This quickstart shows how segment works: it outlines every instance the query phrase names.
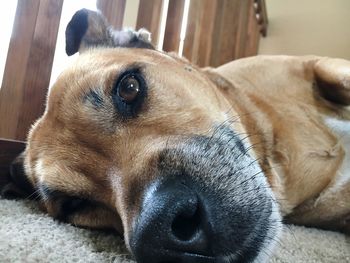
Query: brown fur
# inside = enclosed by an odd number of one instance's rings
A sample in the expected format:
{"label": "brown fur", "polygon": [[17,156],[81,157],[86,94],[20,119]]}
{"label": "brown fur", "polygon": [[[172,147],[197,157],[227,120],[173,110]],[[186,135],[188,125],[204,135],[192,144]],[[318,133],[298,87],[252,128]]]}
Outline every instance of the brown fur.
{"label": "brown fur", "polygon": [[[156,174],[155,169],[159,151],[170,145],[175,145],[185,138],[194,135],[210,135],[214,125],[226,122],[237,132],[246,135],[252,146],[251,152],[258,160],[278,201],[282,214],[292,222],[349,232],[350,196],[349,182],[335,192],[332,188],[344,158],[345,152],[340,140],[324,122],[323,115],[350,121],[350,62],[326,58],[311,57],[263,56],[238,60],[214,69],[199,69],[175,55],[152,50],[108,47],[91,48],[88,41],[80,45],[81,54],[75,64],[61,74],[49,93],[45,113],[33,126],[29,135],[27,148],[25,152],[25,171],[32,185],[40,191],[42,205],[51,216],[60,217],[62,205],[67,198],[77,197],[94,201],[87,208],[64,219],[77,225],[92,227],[113,227],[124,233],[127,246],[132,225],[139,212],[142,195],[146,185],[155,180]],[[111,96],[113,84],[121,72],[130,67],[139,67],[149,87],[147,97],[137,117],[125,120],[115,113]],[[85,35],[90,39],[94,39],[94,32],[107,32],[103,20],[98,16],[89,16],[90,29]],[[88,98],[92,91],[100,95],[102,102],[98,107]],[[97,25],[93,21],[103,22]]]}
{"label": "brown fur", "polygon": [[[333,91],[333,96],[346,100],[350,94],[348,85],[349,75],[341,74],[345,65],[349,68],[349,62],[327,58],[307,57],[289,57],[285,56],[275,57],[263,56],[233,62],[219,68],[215,71],[231,81],[236,88],[240,90],[241,95],[237,97],[237,92],[227,88],[225,95],[231,98],[236,105],[249,134],[255,134],[254,139],[262,145],[255,148],[259,156],[263,158],[261,165],[265,168],[269,181],[275,193],[279,197],[282,211],[285,215],[295,212],[289,219],[293,222],[301,222],[307,225],[324,225],[331,218],[344,216],[350,212],[349,196],[350,190],[348,185],[328,199],[325,195],[316,205],[312,205],[319,195],[332,185],[344,157],[344,149],[339,140],[323,122],[322,116],[329,116],[350,121],[350,113],[348,108],[329,103],[324,97],[315,83],[316,79],[328,84],[322,87],[330,90],[333,86],[340,91]],[[341,64],[342,68],[338,72],[336,66]],[[308,202],[308,210],[304,204]],[[299,211],[303,211],[304,215],[300,215]],[[338,203],[344,201],[344,206]],[[309,213],[309,218],[305,215]]]}
{"label": "brown fur", "polygon": [[[139,195],[143,186],[152,179],[152,162],[156,152],[167,143],[175,143],[178,135],[207,134],[212,124],[226,120],[223,113],[240,116],[244,129],[236,122],[235,129],[244,130],[250,135],[254,150],[279,201],[283,215],[303,213],[299,216],[304,224],[313,225],[313,221],[305,218],[305,214],[316,214],[323,219],[324,208],[317,209],[324,203],[334,208],[334,216],[339,214],[338,203],[339,199],[348,204],[349,187],[347,187],[335,197],[327,199],[305,211],[305,203],[310,202],[325,191],[335,177],[345,153],[337,139],[321,120],[320,113],[334,115],[340,118],[349,119],[349,111],[345,108],[338,107],[336,111],[319,94],[313,85],[312,67],[319,58],[271,57],[256,57],[233,62],[214,70],[224,85],[215,86],[203,73],[194,69],[190,72],[184,70],[184,64],[179,60],[156,51],[103,49],[91,51],[81,56],[75,65],[60,76],[50,93],[45,114],[33,127],[29,137],[26,153],[26,166],[29,178],[36,185],[43,183],[47,186],[75,196],[84,196],[104,204],[105,208],[119,214],[127,232],[139,206]],[[152,85],[148,100],[139,118],[123,123],[108,112],[109,98],[105,97],[106,109],[98,112],[81,100],[88,91],[96,87],[101,88],[106,96],[110,93],[111,83],[120,70],[132,62],[142,61],[147,80]],[[58,212],[50,200],[44,200],[47,210],[52,215]],[[74,217],[74,223],[80,225],[93,225],[84,217]],[[114,186],[110,185],[106,177],[118,177]],[[332,211],[328,211],[325,220],[333,219]],[[347,204],[341,214],[350,212]],[[158,64],[162,65],[162,72],[158,72]],[[298,222],[298,217],[292,217],[294,222]],[[227,83],[232,83],[232,88],[227,87]]]}
{"label": "brown fur", "polygon": [[[152,179],[151,166],[155,153],[167,143],[173,143],[179,135],[205,134],[210,130],[212,123],[224,121],[223,111],[229,108],[227,101],[220,101],[218,92],[206,76],[195,70],[189,72],[184,69],[180,61],[159,52],[149,50],[105,49],[95,50],[81,56],[73,67],[64,72],[58,79],[49,96],[45,114],[33,127],[28,140],[26,164],[28,175],[35,186],[42,183],[51,188],[76,196],[84,196],[105,204],[127,220],[123,224],[132,222],[130,217],[136,213],[133,209],[137,210],[139,197],[134,191]],[[113,115],[109,96],[112,82],[121,70],[133,61],[142,61],[147,81],[152,85],[142,114],[136,119],[124,123]],[[95,86],[103,89],[105,109],[97,111],[82,99]],[[115,193],[105,176],[121,177],[114,187],[119,189]],[[51,200],[47,200],[48,212],[53,215],[57,213],[51,204]],[[164,66],[163,74],[158,74],[158,63]],[[188,89],[188,84],[197,88]],[[38,168],[38,159],[42,162]],[[200,96],[203,100],[196,100]],[[167,89],[163,88],[166,83]]]}

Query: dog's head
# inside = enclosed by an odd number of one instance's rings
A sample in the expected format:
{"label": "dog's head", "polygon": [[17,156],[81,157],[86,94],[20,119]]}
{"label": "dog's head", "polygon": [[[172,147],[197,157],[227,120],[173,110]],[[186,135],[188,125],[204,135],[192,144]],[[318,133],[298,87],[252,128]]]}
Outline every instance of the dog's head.
{"label": "dog's head", "polygon": [[138,262],[246,262],[261,259],[269,250],[269,245],[279,232],[280,220],[275,201],[266,179],[254,156],[249,153],[250,145],[233,109],[221,94],[217,85],[201,70],[191,66],[187,61],[153,49],[144,32],[127,32],[111,33],[100,14],[82,9],[74,16],[67,29],[67,54],[80,53],[76,63],[61,74],[48,95],[46,111],[31,129],[25,154],[25,173],[48,213],[54,217],[81,226],[100,228],[112,227],[125,236],[125,242]]}

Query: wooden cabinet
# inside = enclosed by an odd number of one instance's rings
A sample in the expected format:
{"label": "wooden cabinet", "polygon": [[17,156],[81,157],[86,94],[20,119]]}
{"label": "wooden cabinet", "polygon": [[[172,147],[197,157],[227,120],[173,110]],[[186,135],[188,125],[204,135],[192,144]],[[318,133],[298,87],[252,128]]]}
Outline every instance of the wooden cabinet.
{"label": "wooden cabinet", "polygon": [[13,30],[8,52],[7,57],[3,80],[0,92],[0,138],[16,140],[25,140],[29,129],[32,123],[43,113],[46,94],[48,89],[56,42],[63,0],[18,0]]}
{"label": "wooden cabinet", "polygon": [[266,35],[267,21],[265,1],[243,0],[191,0],[190,10],[189,11],[187,33],[184,46],[184,56],[194,63],[200,66],[210,66],[215,67],[236,59],[248,56],[256,55],[258,51],[259,40],[261,35]]}

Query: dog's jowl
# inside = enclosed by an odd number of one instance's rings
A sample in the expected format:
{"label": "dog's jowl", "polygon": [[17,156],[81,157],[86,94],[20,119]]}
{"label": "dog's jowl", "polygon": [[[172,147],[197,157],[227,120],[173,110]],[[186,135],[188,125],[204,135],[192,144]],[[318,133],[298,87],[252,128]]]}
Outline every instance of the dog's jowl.
{"label": "dog's jowl", "polygon": [[289,222],[350,233],[350,173],[349,169],[350,99],[350,62],[338,59],[314,57],[261,56],[238,60],[214,69],[199,69],[182,58],[154,49],[146,30],[112,32],[100,14],[87,10],[81,10],[75,14],[67,28],[66,50],[69,55],[80,52],[76,62],[59,76],[49,93],[44,115],[32,126],[24,156],[24,181],[32,187],[25,188],[37,193],[42,205],[51,216],[76,225],[95,228],[114,228],[124,236],[126,245],[137,262],[264,262],[279,239],[283,218]]}

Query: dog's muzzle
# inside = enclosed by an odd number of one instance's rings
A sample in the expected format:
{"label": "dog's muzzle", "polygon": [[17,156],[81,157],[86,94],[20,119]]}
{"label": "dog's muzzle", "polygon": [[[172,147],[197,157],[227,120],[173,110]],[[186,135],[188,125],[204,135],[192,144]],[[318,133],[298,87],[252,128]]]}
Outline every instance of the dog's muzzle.
{"label": "dog's muzzle", "polygon": [[235,134],[229,130],[224,130],[220,137],[197,137],[172,150],[166,150],[160,155],[159,167],[160,179],[150,185],[145,192],[140,213],[133,226],[130,241],[130,246],[138,263],[229,262],[246,262],[261,261],[263,257],[270,249],[271,240],[275,240],[280,228],[280,218],[273,195],[259,166],[248,154]]}
{"label": "dog's muzzle", "polygon": [[213,232],[207,208],[199,196],[187,186],[188,182],[176,180],[174,177],[157,186],[152,186],[156,189],[151,191],[146,198],[135,230],[133,235],[132,248],[138,262],[212,262],[211,243],[210,238]]}

